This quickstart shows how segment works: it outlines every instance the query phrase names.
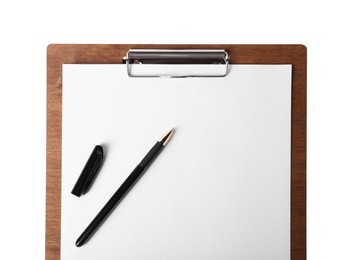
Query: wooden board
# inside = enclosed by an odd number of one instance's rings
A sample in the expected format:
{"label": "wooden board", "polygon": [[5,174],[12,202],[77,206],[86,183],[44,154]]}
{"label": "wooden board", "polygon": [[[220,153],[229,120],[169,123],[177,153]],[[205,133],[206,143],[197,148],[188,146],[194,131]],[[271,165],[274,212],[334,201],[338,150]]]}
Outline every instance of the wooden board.
{"label": "wooden board", "polygon": [[47,150],[46,169],[47,173],[46,186],[46,235],[45,254],[46,260],[60,260],[61,192],[62,110],[62,64],[122,64],[122,59],[129,49],[224,49],[228,52],[232,64],[293,64],[292,95],[291,164],[291,260],[306,260],[306,254],[306,87],[307,55],[306,47],[302,45],[169,45],[113,44],[54,44],[48,46],[47,51]]}

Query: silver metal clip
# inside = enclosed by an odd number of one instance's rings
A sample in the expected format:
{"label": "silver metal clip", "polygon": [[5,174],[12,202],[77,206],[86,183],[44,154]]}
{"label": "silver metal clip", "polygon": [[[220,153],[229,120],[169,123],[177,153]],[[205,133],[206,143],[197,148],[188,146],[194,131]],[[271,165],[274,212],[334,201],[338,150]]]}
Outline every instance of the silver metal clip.
{"label": "silver metal clip", "polygon": [[[133,77],[165,77],[174,78],[197,77],[223,77],[228,74],[229,68],[230,58],[225,50],[170,50],[162,49],[158,50],[152,49],[130,49],[123,59],[123,63],[126,63],[128,76]],[[191,65],[203,65],[201,66],[189,66]]]}

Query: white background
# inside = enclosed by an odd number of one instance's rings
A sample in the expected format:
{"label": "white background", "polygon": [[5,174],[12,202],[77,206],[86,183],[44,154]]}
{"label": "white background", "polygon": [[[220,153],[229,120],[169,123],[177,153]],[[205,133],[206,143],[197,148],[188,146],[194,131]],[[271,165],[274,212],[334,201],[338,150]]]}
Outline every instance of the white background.
{"label": "white background", "polygon": [[352,96],[353,92],[352,79],[353,44],[352,29],[353,19],[350,1],[279,1],[272,0],[232,1],[139,1],[65,1],[23,1],[0,1],[0,120],[1,167],[0,198],[1,208],[0,259],[44,259],[45,217],[46,84],[46,46],[51,43],[225,43],[233,44],[250,43],[304,43],[308,49],[308,165],[307,169],[308,199],[308,231],[307,235],[308,259],[353,259],[352,243],[353,223],[352,196],[353,166],[352,162],[353,130],[352,114],[353,110]]}

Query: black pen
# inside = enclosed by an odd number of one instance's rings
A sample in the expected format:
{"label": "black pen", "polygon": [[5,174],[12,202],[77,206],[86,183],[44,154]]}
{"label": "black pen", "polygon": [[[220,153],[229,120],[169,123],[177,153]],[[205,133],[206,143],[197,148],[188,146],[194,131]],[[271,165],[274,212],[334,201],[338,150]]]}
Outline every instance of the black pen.
{"label": "black pen", "polygon": [[158,155],[161,152],[172,136],[174,129],[174,127],[160,139],[150,150],[123,183],[97,215],[83,232],[80,236],[76,241],[76,246],[79,247],[86,243],[92,236],[110,214],[124,197],[133,186],[147,169]]}

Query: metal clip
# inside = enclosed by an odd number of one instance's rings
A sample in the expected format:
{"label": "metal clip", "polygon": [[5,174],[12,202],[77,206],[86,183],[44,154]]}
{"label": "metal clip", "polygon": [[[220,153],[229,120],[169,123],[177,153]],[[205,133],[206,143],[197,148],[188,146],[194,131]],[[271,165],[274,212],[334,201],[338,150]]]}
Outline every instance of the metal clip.
{"label": "metal clip", "polygon": [[[228,74],[229,68],[230,58],[225,50],[166,50],[131,49],[127,53],[122,62],[127,64],[127,73],[129,77],[165,77],[174,78],[197,77],[223,77]],[[179,66],[182,65],[206,65],[204,66],[200,66],[195,70],[195,66]]]}

